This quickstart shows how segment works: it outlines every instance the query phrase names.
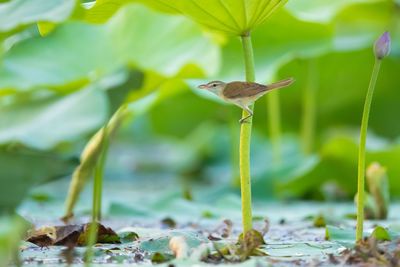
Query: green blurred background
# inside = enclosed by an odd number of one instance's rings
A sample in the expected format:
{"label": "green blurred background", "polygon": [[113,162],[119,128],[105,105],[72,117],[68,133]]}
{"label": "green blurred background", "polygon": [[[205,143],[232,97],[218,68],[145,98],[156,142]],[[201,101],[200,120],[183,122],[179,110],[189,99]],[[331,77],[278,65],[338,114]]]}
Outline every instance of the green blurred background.
{"label": "green blurred background", "polygon": [[[13,210],[27,194],[36,200],[43,196],[31,190],[37,185],[61,177],[67,182],[87,141],[111,116],[122,103],[129,103],[130,117],[126,120],[112,143],[108,158],[106,178],[110,182],[127,181],[139,188],[145,179],[150,185],[162,178],[185,197],[196,199],[196,186],[211,188],[219,195],[223,192],[238,193],[238,146],[240,109],[222,103],[206,93],[197,91],[196,85],[207,80],[244,80],[242,47],[239,38],[208,30],[185,17],[147,1],[102,0],[97,3],[68,0],[13,0],[0,3],[0,201],[2,210]],[[379,0],[292,0],[252,33],[258,83],[269,83],[283,78],[294,77],[296,82],[288,88],[260,99],[256,104],[252,142],[252,163],[253,193],[256,200],[279,199],[352,200],[356,189],[358,138],[363,104],[374,60],[373,43],[386,30],[392,35],[392,50],[390,56],[384,59],[375,92],[370,119],[367,162],[377,161],[387,168],[392,196],[400,196],[400,122],[400,2]],[[58,196],[65,197],[67,187],[62,187]]]}

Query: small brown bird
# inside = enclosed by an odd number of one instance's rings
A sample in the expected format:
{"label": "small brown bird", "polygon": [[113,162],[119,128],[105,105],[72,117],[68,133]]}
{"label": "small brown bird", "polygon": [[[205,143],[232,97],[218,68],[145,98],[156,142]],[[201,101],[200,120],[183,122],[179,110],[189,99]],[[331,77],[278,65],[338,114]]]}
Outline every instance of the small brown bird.
{"label": "small brown bird", "polygon": [[252,104],[258,99],[267,93],[274,89],[277,89],[285,87],[291,84],[294,80],[293,78],[289,78],[284,80],[273,83],[269,85],[264,85],[256,83],[250,82],[244,82],[236,81],[227,83],[220,81],[212,81],[206,84],[199,85],[198,88],[207,90],[213,93],[219,97],[226,101],[234,104],[240,107],[248,112],[249,114],[247,117],[243,118],[239,121],[241,123],[246,122],[247,119],[253,116],[253,111],[248,107]]}

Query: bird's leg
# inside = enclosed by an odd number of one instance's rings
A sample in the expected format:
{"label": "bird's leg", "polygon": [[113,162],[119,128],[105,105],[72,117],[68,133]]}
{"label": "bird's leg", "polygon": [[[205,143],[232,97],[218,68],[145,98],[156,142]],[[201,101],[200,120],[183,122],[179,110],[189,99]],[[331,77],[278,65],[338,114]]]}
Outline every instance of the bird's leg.
{"label": "bird's leg", "polygon": [[251,109],[247,106],[246,106],[241,107],[249,113],[249,115],[244,118],[243,118],[238,121],[242,124],[243,123],[247,123],[248,121],[246,120],[253,116],[253,113]]}

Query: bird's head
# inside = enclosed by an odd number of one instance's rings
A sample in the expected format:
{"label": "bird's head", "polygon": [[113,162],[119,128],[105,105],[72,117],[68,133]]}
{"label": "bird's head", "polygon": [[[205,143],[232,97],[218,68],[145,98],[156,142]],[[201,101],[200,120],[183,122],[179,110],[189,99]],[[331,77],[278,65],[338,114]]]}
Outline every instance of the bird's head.
{"label": "bird's head", "polygon": [[226,85],[227,84],[221,81],[212,81],[206,84],[199,85],[198,88],[203,89],[205,89],[214,93],[219,94],[225,87]]}

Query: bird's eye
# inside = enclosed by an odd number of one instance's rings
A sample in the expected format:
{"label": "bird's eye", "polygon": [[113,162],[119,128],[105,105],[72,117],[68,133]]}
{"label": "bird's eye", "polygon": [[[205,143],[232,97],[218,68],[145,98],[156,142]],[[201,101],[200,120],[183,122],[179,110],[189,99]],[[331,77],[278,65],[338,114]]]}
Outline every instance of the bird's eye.
{"label": "bird's eye", "polygon": [[214,84],[211,85],[214,87],[218,86],[214,83]]}

